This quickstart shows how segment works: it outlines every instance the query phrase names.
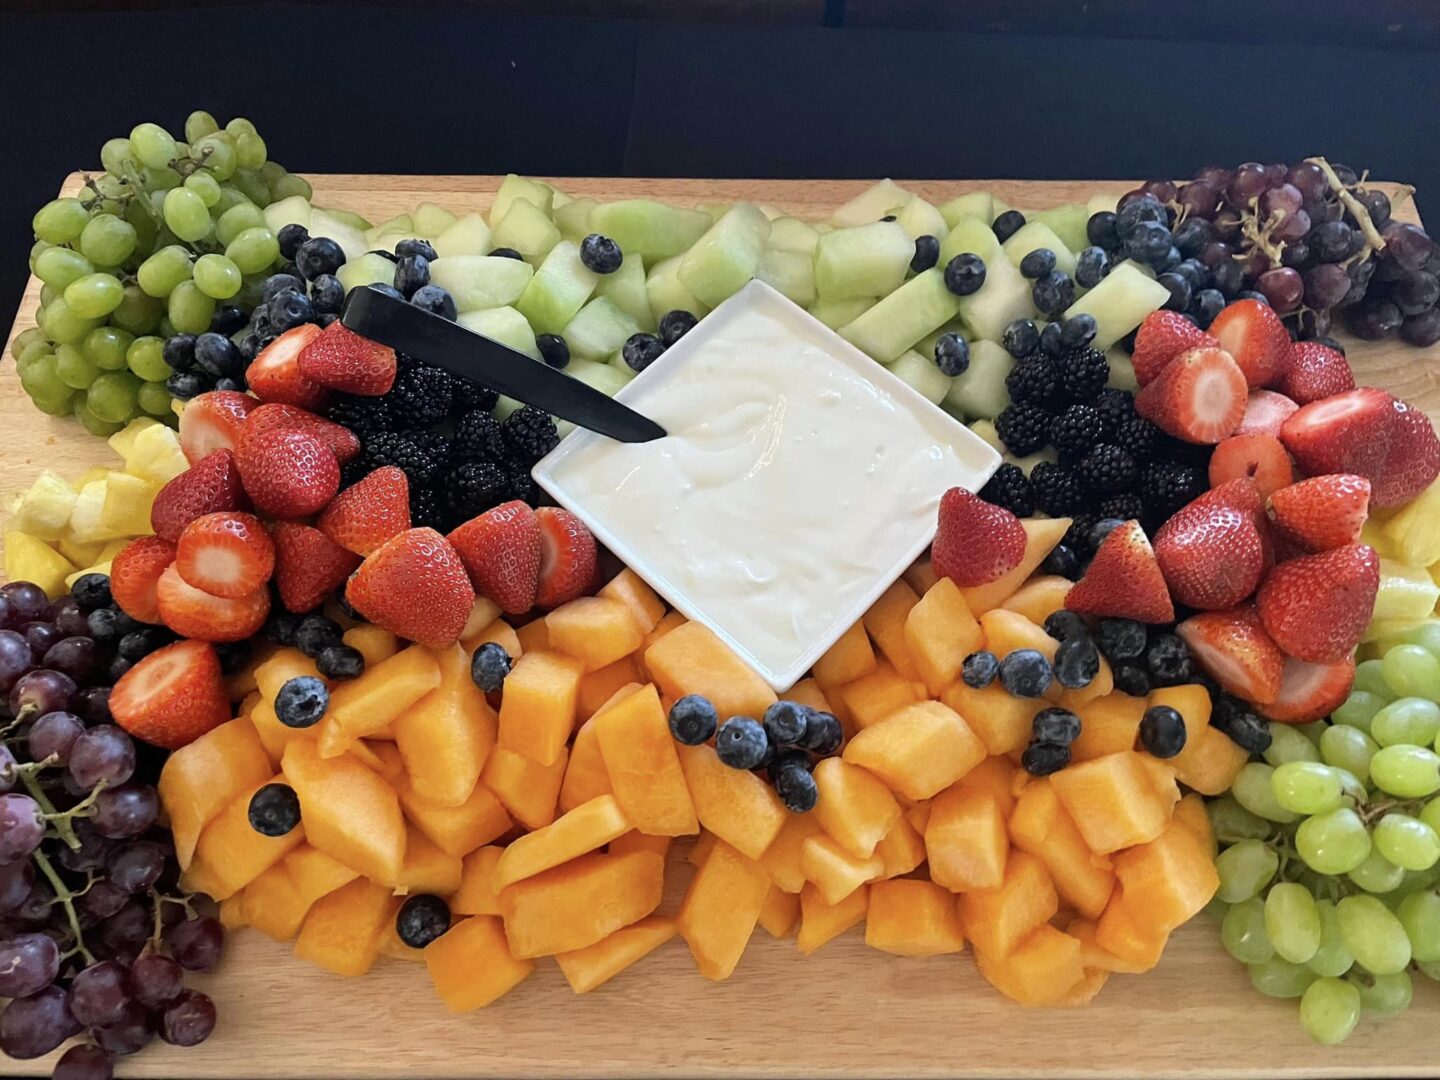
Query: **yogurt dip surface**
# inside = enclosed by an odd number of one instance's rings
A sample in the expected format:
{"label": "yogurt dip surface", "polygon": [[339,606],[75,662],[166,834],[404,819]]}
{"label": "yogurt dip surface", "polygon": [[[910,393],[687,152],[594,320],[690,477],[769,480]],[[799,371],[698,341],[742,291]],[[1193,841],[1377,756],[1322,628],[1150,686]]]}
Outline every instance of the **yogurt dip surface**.
{"label": "yogurt dip surface", "polygon": [[578,430],[537,467],[535,477],[557,500],[582,517],[604,543],[688,617],[705,622],[780,691],[792,685],[929,543],[934,534],[939,497],[954,485],[978,489],[1001,460],[992,447],[768,286],[752,283],[706,318],[616,396],[665,427],[668,437],[649,443],[626,444]]}

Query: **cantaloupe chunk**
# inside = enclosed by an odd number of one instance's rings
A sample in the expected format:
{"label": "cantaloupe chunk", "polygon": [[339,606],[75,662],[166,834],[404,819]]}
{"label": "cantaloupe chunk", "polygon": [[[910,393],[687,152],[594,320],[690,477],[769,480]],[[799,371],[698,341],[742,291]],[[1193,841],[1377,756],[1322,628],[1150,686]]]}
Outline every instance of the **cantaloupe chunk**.
{"label": "cantaloupe chunk", "polygon": [[540,829],[554,820],[560,787],[562,783],[568,759],[567,750],[562,746],[558,756],[551,765],[544,766],[523,754],[497,746],[488,757],[480,781],[496,796],[511,815],[528,829]]}
{"label": "cantaloupe chunk", "polygon": [[288,853],[282,861],[291,880],[307,907],[323,896],[341,887],[358,877],[358,872],[309,844],[302,844]]}
{"label": "cantaloupe chunk", "polygon": [[1071,906],[1089,918],[1096,919],[1103,912],[1114,885],[1115,877],[1108,858],[1092,853],[1046,778],[1029,783],[1019,795],[1009,819],[1009,835],[1015,847],[1042,861],[1060,896]]}
{"label": "cantaloupe chunk", "polygon": [[618,599],[594,596],[579,598],[551,611],[546,617],[547,631],[550,647],[560,653],[580,661],[587,673],[595,671],[628,656],[641,646],[645,633],[629,607]]}
{"label": "cantaloupe chunk", "polygon": [[672,837],[645,834],[635,828],[610,841],[606,849],[609,854],[621,854],[633,851],[643,851],[657,854],[663,858],[668,857]]}
{"label": "cantaloupe chunk", "polygon": [[233,800],[269,780],[275,771],[253,724],[248,719],[238,718],[215,727],[190,743],[171,752],[162,769],[157,789],[168,816],[178,862],[182,871],[188,867],[201,831]]}
{"label": "cantaloupe chunk", "polygon": [[1004,754],[1023,749],[1031,741],[1034,715],[1050,704],[1042,699],[1015,697],[1009,694],[997,680],[982,689],[975,689],[958,680],[944,691],[942,701],[962,717],[974,733],[978,735],[991,755]]}
{"label": "cantaloupe chunk", "polygon": [[1186,729],[1186,743],[1180,754],[1167,760],[1167,764],[1178,770],[1182,768],[1187,752],[1194,752],[1200,745],[1204,731],[1208,731],[1212,705],[1208,690],[1201,684],[1192,684],[1155,688],[1147,698],[1148,707],[1167,706],[1174,709],[1180,714]]}
{"label": "cantaloupe chunk", "polygon": [[444,851],[462,858],[483,844],[487,844],[508,832],[512,826],[511,816],[497,797],[485,784],[477,784],[469,799],[458,807],[445,807],[430,802],[407,787],[399,788],[399,795],[406,816]]}
{"label": "cantaloupe chunk", "polygon": [[633,827],[612,795],[602,795],[564,814],[549,825],[517,838],[506,848],[493,871],[493,887],[498,891],[517,881],[536,875],[584,854],[597,850]]}
{"label": "cantaloupe chunk", "polygon": [[907,653],[931,696],[936,697],[959,676],[965,657],[982,646],[984,639],[979,623],[971,613],[958,586],[950,578],[940,578],[910,610],[904,624],[904,639]]}
{"label": "cantaloupe chunk", "polygon": [[1075,919],[1065,927],[1065,932],[1081,941],[1081,958],[1083,966],[1088,970],[1101,970],[1109,973],[1138,974],[1150,969],[1150,965],[1138,965],[1122,958],[1099,946],[1096,940],[1096,926],[1094,922],[1084,919]]}
{"label": "cantaloupe chunk", "polygon": [[1116,888],[1106,909],[1096,926],[1095,942],[1098,947],[1113,955],[1132,972],[1141,973],[1150,970],[1158,964],[1168,940],[1169,931],[1150,923],[1142,907],[1127,903],[1122,886]]}
{"label": "cantaloupe chunk", "polygon": [[921,700],[913,681],[900,674],[889,662],[878,663],[875,670],[839,688],[838,693],[855,727],[862,729],[877,723],[902,708]]}
{"label": "cantaloupe chunk", "polygon": [[1002,659],[1011,652],[1023,649],[1031,649],[1039,652],[1052,662],[1059,643],[1041,627],[1019,613],[1003,608],[995,608],[980,615],[980,625],[984,634],[985,647]]}
{"label": "cantaloupe chunk", "polygon": [[493,1003],[523,981],[535,969],[533,960],[516,958],[510,950],[500,919],[493,916],[477,915],[458,922],[424,949],[424,960],[433,985],[446,1008],[453,1013],[464,1013]]}
{"label": "cantaloupe chunk", "polygon": [[309,910],[294,946],[295,955],[333,973],[351,976],[361,976],[370,969],[378,955],[379,939],[387,921],[392,921],[400,901],[392,896],[390,889],[360,877],[318,899]]}
{"label": "cantaloupe chunk", "polygon": [[669,836],[688,835],[698,832],[699,822],[666,716],[653,685],[648,685],[602,711],[594,719],[597,742],[616,801],[633,827],[645,833]]}
{"label": "cantaloupe chunk", "polygon": [[231,896],[218,904],[218,919],[223,929],[229,931],[241,929],[248,925],[245,917],[242,892]]}
{"label": "cantaloupe chunk", "polygon": [[774,691],[709,629],[697,623],[685,623],[676,627],[645,649],[644,662],[649,675],[665,695],[675,698],[694,693],[704,696],[713,704],[722,719],[734,716],[762,717],[766,709],[777,700]]}
{"label": "cantaloupe chunk", "polygon": [[1139,726],[1147,706],[1146,699],[1115,692],[1085,703],[1077,712],[1081,719],[1081,732],[1070,748],[1072,762],[1086,761],[1133,749],[1137,743]]}
{"label": "cantaloupe chunk", "polygon": [[313,729],[309,730],[292,728],[280,722],[270,701],[263,698],[254,706],[249,718],[274,769],[278,769],[283,758],[285,748],[292,739],[303,737],[313,737]]}
{"label": "cantaloupe chunk", "polygon": [[788,938],[794,934],[798,926],[800,918],[800,902],[798,893],[791,893],[779,888],[772,881],[758,917],[758,924],[773,937],[779,939]]}
{"label": "cantaloupe chunk", "polygon": [[1080,957],[1080,944],[1076,939],[1048,925],[1037,927],[1009,954],[1002,957],[976,949],[976,962],[981,974],[1000,992],[1020,1004],[1034,1007],[1054,1005],[1065,1000],[1085,976]]}
{"label": "cantaloupe chunk", "polygon": [[476,636],[502,615],[500,605],[485,596],[476,596],[466,621],[459,635],[460,642]]}
{"label": "cantaloupe chunk", "polygon": [[627,608],[643,636],[653,630],[666,612],[665,602],[632,570],[627,566],[598,591],[598,596],[620,602]]}
{"label": "cantaloupe chunk", "polygon": [[1173,812],[1173,821],[1185,825],[1202,847],[1213,858],[1217,852],[1217,840],[1202,795],[1192,791],[1184,796],[1176,806]]}
{"label": "cantaloupe chunk", "polygon": [[931,880],[954,892],[998,887],[1003,881],[1009,848],[1004,807],[994,793],[964,787],[963,782],[938,794],[932,801],[924,835]]}
{"label": "cantaloupe chunk", "polygon": [[798,895],[807,881],[801,863],[803,845],[806,839],[821,832],[819,822],[812,813],[802,814],[787,813],[780,831],[759,859],[776,888]]}
{"label": "cantaloupe chunk", "polygon": [[1018,766],[1017,762],[1006,756],[990,756],[980,763],[954,786],[964,790],[983,793],[995,799],[1007,819],[1014,808],[1018,793],[1031,781],[1030,775]]}
{"label": "cantaloupe chunk", "polygon": [[862,620],[866,631],[885,659],[908,681],[919,678],[918,670],[909,654],[906,644],[904,626],[911,610],[919,602],[919,595],[902,579],[894,582],[866,613]]}
{"label": "cantaloupe chunk", "polygon": [[733,973],[755,928],[770,885],[768,876],[760,864],[721,840],[717,842],[689,886],[676,919],[679,932],[689,946],[700,972],[710,980],[724,980]]}
{"label": "cantaloupe chunk", "polygon": [[1071,518],[1024,518],[1020,523],[1027,535],[1026,548],[1019,563],[1011,570],[994,581],[978,586],[962,589],[968,608],[977,616],[1002,604],[1021,587],[1055,546],[1060,542],[1071,523]]}
{"label": "cantaloupe chunk", "polygon": [[579,686],[577,698],[577,719],[582,722],[590,718],[620,690],[633,684],[637,686],[643,683],[643,677],[639,665],[634,656],[626,656],[615,662],[583,676]]}
{"label": "cantaloupe chunk", "polygon": [[285,836],[269,837],[255,831],[249,824],[248,809],[250,800],[262,784],[257,784],[236,796],[204,828],[196,845],[187,880],[195,891],[203,891],[219,902],[238,892],[306,839],[306,828],[303,822]]}
{"label": "cantaloupe chunk", "polygon": [[929,819],[931,807],[931,801],[927,800],[916,804],[904,811],[904,817],[919,834],[923,844],[923,834]]}
{"label": "cantaloupe chunk", "polygon": [[683,625],[688,621],[681,612],[672,610],[664,615],[651,631],[646,634],[642,647],[637,654],[637,658],[646,674],[646,678],[650,677],[644,663],[644,656],[651,646],[673,630]]}
{"label": "cantaloupe chunk", "polygon": [[866,769],[877,776],[894,791],[914,800],[930,798],[962,777],[987,756],[986,746],[957,713],[941,702],[927,701],[910,705],[854,735],[843,750],[843,760]]}
{"label": "cantaloupe chunk", "polygon": [[567,812],[597,797],[612,793],[609,776],[600,752],[596,725],[593,717],[579,726],[571,746],[558,798],[560,812]]}
{"label": "cantaloupe chunk", "polygon": [[647,852],[634,852],[622,855],[590,853],[501,889],[499,899],[506,935],[514,957],[527,958],[576,950],[596,943],[615,931],[652,913],[660,903],[663,887],[664,859]]}
{"label": "cantaloupe chunk", "polygon": [[448,900],[452,913],[458,915],[500,915],[498,892],[494,883],[494,869],[505,849],[494,845],[487,845],[477,849],[463,858],[460,884]]}
{"label": "cantaloupe chunk", "polygon": [[428,799],[441,805],[458,806],[470,796],[497,737],[497,717],[470,676],[470,657],[458,643],[436,654],[441,673],[441,683],[393,721],[392,730],[411,785]]}
{"label": "cantaloupe chunk", "polygon": [[388,727],[441,683],[441,669],[435,654],[421,645],[412,645],[367,670],[355,679],[338,683],[331,690],[329,705],[320,727],[320,753],[328,757],[343,753],[351,740],[367,736]]}
{"label": "cantaloupe chunk", "polygon": [[1064,607],[1065,599],[1074,583],[1070,579],[1057,575],[1035,575],[999,606],[1022,615],[1037,625],[1042,625],[1049,616]]}
{"label": "cantaloupe chunk", "polygon": [[290,877],[282,859],[254,879],[244,889],[243,900],[247,924],[277,941],[288,941],[297,934],[309,908]]}
{"label": "cantaloupe chunk", "polygon": [[1169,810],[1158,791],[1150,769],[1136,751],[1124,751],[1071,765],[1050,777],[1055,791],[1092,851],[1104,854],[1151,840],[1160,835],[1169,819]]}
{"label": "cantaloupe chunk", "polygon": [[1084,966],[1082,978],[1061,998],[1052,1004],[1054,1008],[1079,1008],[1089,1005],[1099,994],[1106,984],[1111,973],[1105,970]]}
{"label": "cantaloupe chunk", "polygon": [[677,744],[676,748],[684,777],[699,824],[750,858],[759,859],[783,827],[787,813],[774,789],[757,774],[724,766],[710,745],[688,746]]}
{"label": "cantaloupe chunk", "polygon": [[424,951],[405,944],[399,937],[394,918],[387,921],[381,932],[378,945],[379,956],[421,965],[424,965]]}
{"label": "cantaloupe chunk", "polygon": [[689,852],[686,859],[690,865],[698,869],[708,857],[718,840],[715,834],[702,830]]}
{"label": "cantaloupe chunk", "polygon": [[876,669],[877,662],[872,644],[862,622],[857,622],[814,664],[813,673],[816,681],[826,689],[852,682]]}
{"label": "cantaloupe chunk", "polygon": [[273,701],[284,684],[292,678],[306,676],[323,679],[314,661],[295,648],[284,648],[277,651],[256,667],[254,672],[257,688],[265,701]]}
{"label": "cantaloupe chunk", "polygon": [[405,825],[396,792],[381,778],[351,755],[322,759],[312,740],[294,740],[287,746],[283,762],[284,775],[299,797],[302,817],[310,843],[373,880],[393,888],[398,882],[405,852]]}
{"label": "cantaloupe chunk", "polygon": [[801,868],[807,880],[816,886],[827,903],[835,904],[861,886],[880,877],[884,871],[884,860],[876,854],[864,858],[856,857],[827,835],[819,834],[807,838],[801,846]]}
{"label": "cantaloupe chunk", "polygon": [[1115,871],[1131,909],[1142,912],[1147,925],[1168,931],[1182,925],[1209,903],[1219,886],[1218,875],[1212,859],[1188,824],[1173,821],[1156,839],[1118,853],[1114,857]]}
{"label": "cantaloupe chunk", "polygon": [[473,637],[463,638],[461,643],[471,655],[483,644],[492,643],[500,645],[514,662],[522,656],[524,651],[519,635],[509,622],[502,618],[497,618]]}
{"label": "cantaloupe chunk", "polygon": [[[277,646],[263,643],[253,647],[252,659],[239,670],[224,678],[226,697],[232,702],[242,702],[252,694],[259,696],[258,682],[255,676],[255,669],[278,650]],[[243,715],[243,707],[237,711],[237,715]]]}
{"label": "cantaloupe chunk", "polygon": [[907,874],[916,869],[926,859],[926,853],[923,832],[912,823],[908,811],[899,818],[875,849],[875,853],[883,862],[882,878],[888,879]]}
{"label": "cantaloupe chunk", "polygon": [[516,629],[516,636],[521,648],[522,654],[541,651],[550,651],[548,631],[548,625],[543,617],[538,617]]}
{"label": "cantaloupe chunk", "polygon": [[[514,666],[506,679],[499,718],[498,746],[526,756],[541,766],[552,766],[560,756],[574,729],[580,680],[583,673],[581,661],[557,653],[545,651],[527,651]],[[625,626],[629,626],[628,618],[621,613]]]}
{"label": "cantaloupe chunk", "polygon": [[922,596],[940,579],[930,558],[922,557],[908,567],[901,576],[914,591],[918,595]]}
{"label": "cantaloupe chunk", "polygon": [[800,892],[801,916],[800,928],[797,933],[797,947],[802,954],[811,955],[822,946],[858,924],[865,919],[868,910],[869,886],[863,885],[848,895],[838,904],[828,904],[815,886],[808,884]]}
{"label": "cantaloupe chunk", "polygon": [[832,706],[827,696],[816,680],[812,678],[803,680],[793,686],[785,695],[786,699],[823,712],[832,712]]}
{"label": "cantaloupe chunk", "polygon": [[1207,727],[1191,746],[1187,741],[1187,748],[1172,761],[1178,779],[1192,789],[1204,795],[1214,796],[1225,794],[1240,771],[1249,760],[1249,753],[1239,746],[1218,728]]}
{"label": "cantaloupe chunk", "polygon": [[379,664],[400,650],[400,640],[396,635],[380,626],[372,624],[361,624],[344,631],[341,641],[360,652],[365,661],[367,667]]}
{"label": "cantaloupe chunk", "polygon": [[572,990],[578,994],[592,991],[675,937],[679,931],[673,918],[652,915],[613,932],[601,941],[582,949],[556,954],[555,959]]}
{"label": "cantaloupe chunk", "polygon": [[1010,852],[1001,884],[993,888],[971,891],[960,897],[959,909],[966,930],[978,950],[998,956],[1008,955],[1024,937],[1054,917],[1059,907],[1059,898],[1053,883],[1041,860],[1025,852],[1019,850]]}
{"label": "cantaloupe chunk", "polygon": [[[1108,660],[1101,656],[1096,674],[1088,685],[1072,689],[1060,687],[1058,683],[1053,684],[1046,697],[1053,696],[1059,705],[1077,713],[1081,707],[1091,701],[1108,695],[1114,691],[1114,682],[1113,671]],[[1058,694],[1053,693],[1059,687]]]}
{"label": "cantaloupe chunk", "polygon": [[236,708],[236,714],[237,718],[248,718],[255,708],[263,700],[257,688],[244,697]]}
{"label": "cantaloupe chunk", "polygon": [[866,919],[865,941],[868,946],[901,956],[920,957],[959,952],[964,948],[965,939],[954,896],[942,887],[932,882],[915,879],[900,879],[876,882],[869,889],[869,904]]}
{"label": "cantaloupe chunk", "polygon": [[869,858],[902,813],[899,805],[883,781],[865,769],[833,756],[818,763],[813,773],[819,796],[813,813],[826,833],[844,849],[857,858]]}
{"label": "cantaloupe chunk", "polygon": [[462,859],[443,850],[413,824],[407,827],[405,858],[395,890],[400,895],[425,893],[449,897],[459,886],[462,879]]}

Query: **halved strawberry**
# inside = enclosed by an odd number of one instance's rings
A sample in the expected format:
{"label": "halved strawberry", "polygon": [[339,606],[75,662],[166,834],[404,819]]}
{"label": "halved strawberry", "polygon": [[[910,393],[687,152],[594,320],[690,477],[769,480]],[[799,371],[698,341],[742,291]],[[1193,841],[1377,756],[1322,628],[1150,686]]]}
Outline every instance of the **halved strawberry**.
{"label": "halved strawberry", "polygon": [[1226,610],[1202,612],[1178,624],[1175,632],[1187,645],[1198,662],[1226,691],[1253,703],[1273,702],[1279,691],[1286,658],[1265,630],[1252,604]]}
{"label": "halved strawberry", "polygon": [[211,644],[189,639],[160,648],[139,661],[116,682],[109,696],[109,709],[117,725],[139,740],[168,749],[179,749],[231,718],[231,709],[218,656]]}
{"label": "halved strawberry", "polygon": [[193,587],[182,578],[177,567],[172,564],[161,575],[156,587],[156,598],[162,622],[180,636],[211,642],[229,642],[242,640],[255,634],[264,622],[271,606],[269,592],[264,586],[240,598],[223,598]]}
{"label": "halved strawberry", "polygon": [[1279,689],[1272,702],[1259,706],[1260,713],[1273,721],[1294,724],[1306,724],[1325,717],[1346,700],[1354,683],[1355,661],[1353,653],[1331,663],[1315,664],[1292,658],[1286,659]]}
{"label": "halved strawberry", "polygon": [[475,591],[495,602],[507,614],[522,614],[534,607],[539,581],[543,543],[539,521],[534,511],[524,501],[514,500],[500,505],[473,518],[453,530],[448,537],[463,562]]}
{"label": "halved strawberry", "polygon": [[1293,482],[1294,472],[1290,456],[1278,438],[1269,434],[1232,435],[1222,440],[1216,447],[1209,464],[1209,479],[1212,487],[1242,477],[1248,477],[1254,480],[1261,494],[1266,495]]}
{"label": "halved strawberry", "polygon": [[1160,310],[1147,315],[1140,325],[1136,336],[1132,359],[1136,380],[1142,387],[1153,381],[1169,362],[1181,354],[1197,347],[1219,347],[1219,341],[1179,312]]}
{"label": "halved strawberry", "polygon": [[240,435],[241,444],[247,438],[275,429],[301,430],[316,436],[333,451],[338,461],[343,464],[358,456],[362,448],[359,438],[349,429],[298,407],[281,403],[266,403],[258,406],[250,415]]}
{"label": "halved strawberry", "polygon": [[958,586],[971,587],[994,581],[1018,565],[1025,552],[1027,536],[1017,517],[1007,509],[989,502],[963,488],[955,487],[943,494],[939,507],[937,530],[932,548],[932,565],[938,576],[951,578]]}
{"label": "halved strawberry", "polygon": [[1253,593],[1266,569],[1265,548],[1255,516],[1234,508],[1191,504],[1170,518],[1157,533],[1154,542],[1155,557],[1172,596],[1181,604],[1204,610],[1222,610],[1239,604]]}
{"label": "halved strawberry", "polygon": [[1282,425],[1299,407],[1294,401],[1282,394],[1271,390],[1250,390],[1244,416],[1234,435],[1266,434],[1278,437]]}
{"label": "halved strawberry", "polygon": [[1280,317],[1268,304],[1252,299],[1231,301],[1212,321],[1209,331],[1232,357],[1252,388],[1272,385],[1282,378],[1289,367],[1291,358],[1291,340]]}
{"label": "halved strawberry", "polygon": [[1149,540],[1137,521],[1130,520],[1115,528],[1105,537],[1085,573],[1066,595],[1065,607],[1083,614],[1134,619],[1146,623],[1168,623],[1174,620],[1174,610],[1167,587]]}
{"label": "halved strawberry", "polygon": [[1333,473],[1353,473],[1373,479],[1379,475],[1389,457],[1398,416],[1392,395],[1373,387],[1361,387],[1304,405],[1283,424],[1279,438],[1294,457],[1301,470],[1311,476]]}
{"label": "halved strawberry", "polygon": [[274,527],[273,537],[277,551],[275,582],[283,607],[296,614],[306,613],[318,606],[332,591],[340,587],[360,564],[360,557],[335,543],[313,526],[281,521]]}
{"label": "halved strawberry", "polygon": [[1310,478],[1277,490],[1270,495],[1269,508],[1278,537],[1308,552],[1317,552],[1357,542],[1367,518],[1372,485],[1365,478],[1351,474],[1328,474]]}
{"label": "halved strawberry", "polygon": [[1387,455],[1377,474],[1370,475],[1374,485],[1373,500],[1376,507],[1391,507],[1407,503],[1431,484],[1440,473],[1440,441],[1428,416],[1417,408],[1397,399],[1393,403],[1392,442]]}
{"label": "halved strawberry", "polygon": [[411,527],[408,480],[405,473],[396,466],[386,466],[375,470],[350,487],[338,494],[317,519],[316,526],[336,543],[362,556],[367,555],[387,541]]}
{"label": "halved strawberry", "polygon": [[323,407],[329,396],[329,390],[305,377],[299,369],[299,356],[306,346],[321,334],[321,328],[313,324],[305,324],[288,330],[260,352],[246,371],[246,378],[253,393],[263,401],[289,404],[314,411]]}
{"label": "halved strawberry", "polygon": [[434,648],[442,648],[454,643],[468,620],[475,595],[462,561],[450,543],[434,529],[419,528],[400,533],[369,555],[351,577],[345,589],[346,601],[366,618],[397,635]]}
{"label": "halved strawberry", "polygon": [[175,559],[176,549],[174,544],[158,536],[135,538],[113,557],[110,573],[110,586],[112,598],[124,613],[139,621],[147,623],[160,623],[161,619],[156,593],[156,587],[161,576]]}
{"label": "halved strawberry", "polygon": [[176,547],[175,568],[187,584],[227,600],[242,598],[264,587],[269,581],[274,568],[275,550],[273,541],[258,518],[250,514],[234,512],[221,512],[203,516],[190,523],[182,533]]}
{"label": "halved strawberry", "polygon": [[1192,443],[1213,444],[1232,433],[1244,416],[1248,389],[1244,375],[1227,352],[1216,347],[1202,347],[1187,351],[1174,359],[1157,377],[1140,391],[1135,400],[1136,411],[1173,436]]}
{"label": "halved strawberry", "polygon": [[240,432],[248,416],[260,403],[258,399],[248,394],[235,391],[212,391],[198,395],[189,401],[180,415],[178,431],[181,449],[192,465],[217,449],[235,450],[239,440]]}
{"label": "halved strawberry", "polygon": [[1332,663],[1356,649],[1370,621],[1379,584],[1379,560],[1374,550],[1366,544],[1352,544],[1311,555],[1295,558],[1273,567],[1257,593],[1257,609],[1268,633],[1289,656],[1315,663]]}
{"label": "halved strawberry", "polygon": [[543,542],[536,603],[540,608],[551,609],[585,594],[593,586],[597,557],[597,547],[593,535],[579,518],[565,510],[553,507],[544,507],[535,511]]}
{"label": "halved strawberry", "polygon": [[393,349],[355,333],[336,320],[307,345],[299,357],[300,372],[306,378],[322,386],[358,395],[377,396],[387,393],[393,384],[397,370],[397,358]]}
{"label": "halved strawberry", "polygon": [[240,476],[246,491],[259,511],[282,520],[301,518],[318,512],[333,499],[339,489],[340,473],[336,457],[321,439],[310,433],[291,429],[277,428],[243,439],[238,458]]}
{"label": "halved strawberry", "polygon": [[165,484],[152,501],[150,518],[155,534],[174,543],[191,521],[210,513],[248,510],[251,504],[242,484],[235,455],[230,449],[222,448],[213,451]]}
{"label": "halved strawberry", "polygon": [[1276,388],[1300,406],[1356,388],[1353,372],[1345,356],[1336,350],[1315,341],[1299,341],[1291,344],[1291,364],[1278,382]]}

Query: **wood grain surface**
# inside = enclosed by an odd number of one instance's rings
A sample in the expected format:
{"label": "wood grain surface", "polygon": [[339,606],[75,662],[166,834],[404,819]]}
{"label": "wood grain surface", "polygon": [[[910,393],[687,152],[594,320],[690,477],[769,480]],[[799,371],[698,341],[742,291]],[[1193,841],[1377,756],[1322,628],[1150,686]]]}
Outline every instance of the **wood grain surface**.
{"label": "wood grain surface", "polygon": [[[220,971],[196,982],[216,999],[220,1020],[212,1039],[198,1049],[180,1050],[156,1044],[117,1070],[120,1076],[159,1078],[366,1078],[744,1076],[1049,1077],[1440,1077],[1434,1042],[1440,990],[1422,977],[1409,1012],[1383,1022],[1367,1018],[1343,1047],[1318,1048],[1297,1027],[1295,1003],[1271,1001],[1251,990],[1244,970],[1222,951],[1215,922],[1203,915],[1176,933],[1158,969],[1142,976],[1114,976],[1093,1006],[1079,1010],[1025,1010],[986,986],[967,955],[918,960],[893,957],[865,948],[858,928],[809,958],[758,930],[734,978],[713,984],[698,975],[684,944],[676,940],[592,994],[574,996],[553,963],[543,961],[527,982],[489,1009],[458,1017],[445,1012],[419,967],[385,959],[364,979],[346,980],[293,959],[289,948],[248,930],[231,935]],[[45,466],[69,475],[114,459],[106,446],[73,423],[47,418],[28,404],[10,361],[0,366],[0,492],[22,488]],[[556,178],[568,193],[606,199],[646,196],[686,203],[746,199],[769,202],[802,217],[819,218],[866,186],[862,181],[731,181]],[[313,177],[316,202],[349,208],[377,221],[431,199],[458,213],[487,207],[500,178],[485,176],[327,176]],[[1393,343],[1355,343],[1349,354],[1360,382],[1387,388],[1440,417],[1440,355]],[[1121,183],[1002,181],[920,181],[905,185],[937,203],[968,190],[987,188],[1019,208],[1039,208],[1129,186]],[[32,279],[10,335],[33,325],[39,283]],[[49,1063],[0,1059],[0,1075],[48,1075]],[[674,911],[689,869],[673,860],[665,910]]]}

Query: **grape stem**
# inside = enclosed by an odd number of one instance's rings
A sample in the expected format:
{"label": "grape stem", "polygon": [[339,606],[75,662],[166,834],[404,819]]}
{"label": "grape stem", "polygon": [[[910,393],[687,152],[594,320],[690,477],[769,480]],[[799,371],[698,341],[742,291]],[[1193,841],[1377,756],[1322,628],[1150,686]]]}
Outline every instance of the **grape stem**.
{"label": "grape stem", "polygon": [[71,892],[44,854],[37,849],[31,855],[54,889],[57,901],[62,904],[79,953],[85,959],[87,966],[95,962],[95,958],[86,947],[73,901],[76,894]]}
{"label": "grape stem", "polygon": [[[53,825],[61,840],[74,851],[81,847],[81,842],[75,833],[72,822],[74,818],[90,816],[87,812],[107,785],[107,781],[101,780],[82,801],[66,811],[58,811],[44,791],[36,775],[38,769],[21,766],[20,777],[29,794],[41,808],[44,819]],[[36,766],[54,764],[48,757],[44,762],[31,764]]]}
{"label": "grape stem", "polygon": [[1355,219],[1370,246],[1376,251],[1384,250],[1387,242],[1374,225],[1367,210],[1345,186],[1327,160],[1322,156],[1305,159],[1310,163],[1314,164],[1324,173],[1328,185]]}

